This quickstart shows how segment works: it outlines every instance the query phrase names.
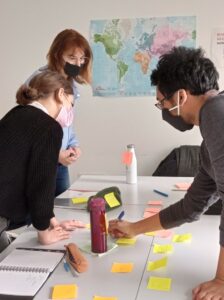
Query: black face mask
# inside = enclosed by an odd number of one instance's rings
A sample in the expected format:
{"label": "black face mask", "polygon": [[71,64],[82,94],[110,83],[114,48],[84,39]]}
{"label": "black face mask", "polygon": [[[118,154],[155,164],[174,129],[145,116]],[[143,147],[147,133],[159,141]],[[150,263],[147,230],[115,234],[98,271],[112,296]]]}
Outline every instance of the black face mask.
{"label": "black face mask", "polygon": [[181,116],[174,116],[170,113],[168,109],[162,109],[162,118],[176,129],[182,131],[184,131],[192,129],[194,125],[186,123],[182,118]]}
{"label": "black face mask", "polygon": [[64,66],[64,70],[65,74],[69,76],[70,77],[74,77],[78,76],[81,68],[80,66],[71,64],[67,62],[66,62]]}

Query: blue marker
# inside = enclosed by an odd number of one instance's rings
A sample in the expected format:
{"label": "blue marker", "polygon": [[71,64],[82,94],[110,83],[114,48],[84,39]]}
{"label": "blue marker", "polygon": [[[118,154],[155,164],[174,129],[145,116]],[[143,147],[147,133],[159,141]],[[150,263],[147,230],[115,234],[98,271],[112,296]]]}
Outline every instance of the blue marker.
{"label": "blue marker", "polygon": [[117,218],[119,220],[121,220],[123,217],[125,213],[126,212],[122,211],[121,212]]}
{"label": "blue marker", "polygon": [[168,194],[157,190],[155,189],[154,188],[153,192],[157,193],[163,196],[168,197]]}
{"label": "blue marker", "polygon": [[67,271],[65,272],[69,272],[70,268],[69,269],[69,264],[67,263],[65,259],[63,259],[64,269]]}

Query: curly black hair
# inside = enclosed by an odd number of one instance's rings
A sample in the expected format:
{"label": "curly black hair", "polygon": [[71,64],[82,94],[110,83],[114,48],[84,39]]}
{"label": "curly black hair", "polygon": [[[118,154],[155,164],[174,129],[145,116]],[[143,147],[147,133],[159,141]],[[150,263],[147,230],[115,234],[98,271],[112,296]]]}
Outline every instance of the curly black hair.
{"label": "curly black hair", "polygon": [[151,78],[151,84],[158,87],[159,90],[168,100],[177,90],[182,89],[188,90],[192,95],[199,95],[203,94],[212,89],[219,90],[218,81],[219,75],[212,61],[204,56],[204,51],[200,48],[197,49],[184,47],[173,47],[171,51],[161,56],[158,63],[157,67],[152,71]]}

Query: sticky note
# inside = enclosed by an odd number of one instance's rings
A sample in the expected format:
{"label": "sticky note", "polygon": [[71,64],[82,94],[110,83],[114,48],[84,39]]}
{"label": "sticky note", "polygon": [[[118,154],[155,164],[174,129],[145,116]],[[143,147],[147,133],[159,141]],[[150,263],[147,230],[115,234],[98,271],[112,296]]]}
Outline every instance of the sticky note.
{"label": "sticky note", "polygon": [[177,183],[176,182],[175,187],[181,190],[185,190],[184,191],[189,189],[189,188],[191,185],[191,183],[181,182],[183,183]]}
{"label": "sticky note", "polygon": [[162,267],[165,267],[167,264],[168,258],[166,257],[162,257],[164,258],[154,261],[149,261],[147,265],[147,271],[152,271],[158,269]]}
{"label": "sticky note", "polygon": [[173,234],[174,233],[170,230],[158,230],[160,231],[156,231],[155,234],[157,237],[163,238],[167,238],[172,236]]}
{"label": "sticky note", "polygon": [[89,223],[84,226],[88,229],[92,228],[91,227]]}
{"label": "sticky note", "polygon": [[145,212],[158,213],[161,209],[160,208],[152,207],[147,207],[145,210]]}
{"label": "sticky note", "polygon": [[149,205],[153,205],[162,206],[162,201],[160,200],[151,200],[150,202],[149,200],[147,204]]}
{"label": "sticky note", "polygon": [[157,234],[154,232],[146,232],[145,235],[150,236],[155,236]]}
{"label": "sticky note", "polygon": [[147,212],[148,211],[144,212],[143,218],[147,218],[152,216],[156,214],[157,213]]}
{"label": "sticky note", "polygon": [[111,208],[114,207],[119,206],[120,204],[116,197],[115,198],[114,192],[112,192],[107,194],[104,196],[104,197],[106,201]]}
{"label": "sticky note", "polygon": [[192,235],[189,233],[185,234],[183,234],[177,235],[179,234],[174,235],[173,240],[172,238],[173,242],[179,243],[184,242],[190,242],[192,238]]}
{"label": "sticky note", "polygon": [[116,297],[109,297],[99,296],[95,296],[94,295],[93,300],[118,300],[118,298]]}
{"label": "sticky note", "polygon": [[122,156],[122,160],[123,164],[128,165],[130,165],[132,162],[133,153],[128,151],[124,152],[123,152]]}
{"label": "sticky note", "polygon": [[155,277],[151,276],[149,279],[148,286],[147,284],[147,289],[157,290],[162,291],[169,291],[171,287],[171,278],[169,278]]}
{"label": "sticky note", "polygon": [[120,244],[127,245],[134,245],[136,242],[136,238],[120,238],[115,242],[120,245]]}
{"label": "sticky note", "polygon": [[78,288],[77,285],[73,284],[70,284],[66,285],[56,285],[53,287],[52,298],[53,299],[73,299],[77,297]]}
{"label": "sticky note", "polygon": [[173,245],[167,244],[164,245],[154,244],[153,253],[168,253],[173,251]]}
{"label": "sticky note", "polygon": [[74,204],[76,204],[87,203],[88,199],[89,198],[83,197],[75,197],[77,198],[72,198],[73,205]]}
{"label": "sticky note", "polygon": [[111,272],[116,273],[128,273],[132,271],[133,269],[133,263],[113,263],[112,267]]}

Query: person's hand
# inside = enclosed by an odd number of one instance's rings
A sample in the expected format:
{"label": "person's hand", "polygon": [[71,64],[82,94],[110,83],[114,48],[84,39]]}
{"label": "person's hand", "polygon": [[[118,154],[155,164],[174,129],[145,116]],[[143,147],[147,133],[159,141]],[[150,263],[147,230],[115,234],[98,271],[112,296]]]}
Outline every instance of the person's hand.
{"label": "person's hand", "polygon": [[76,161],[81,155],[81,151],[80,147],[76,146],[71,148],[73,149],[73,150],[75,154],[76,158]]}
{"label": "person's hand", "polygon": [[73,148],[70,148],[66,150],[60,150],[59,155],[59,163],[60,163],[65,166],[69,166],[71,164],[75,161],[76,161],[77,158],[76,157],[75,150],[74,152]]}
{"label": "person's hand", "polygon": [[71,231],[75,230],[77,228],[85,227],[84,223],[80,222],[81,221],[71,220],[63,220],[65,221],[61,221],[59,224],[59,226],[63,228],[64,230]]}
{"label": "person's hand", "polygon": [[130,238],[134,236],[135,236],[135,234],[133,228],[133,223],[126,221],[121,221],[117,219],[109,221],[109,226],[108,231],[110,235],[114,238],[120,238],[124,237],[126,238]]}
{"label": "person's hand", "polygon": [[216,278],[212,280],[201,284],[192,290],[192,299],[195,300],[224,300],[224,281]]}
{"label": "person's hand", "polygon": [[59,226],[58,226],[51,229],[47,229],[42,231],[38,231],[38,239],[41,244],[46,245],[54,243],[61,240],[68,239],[70,236],[69,232],[66,231]]}

